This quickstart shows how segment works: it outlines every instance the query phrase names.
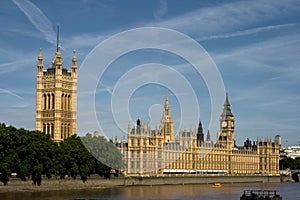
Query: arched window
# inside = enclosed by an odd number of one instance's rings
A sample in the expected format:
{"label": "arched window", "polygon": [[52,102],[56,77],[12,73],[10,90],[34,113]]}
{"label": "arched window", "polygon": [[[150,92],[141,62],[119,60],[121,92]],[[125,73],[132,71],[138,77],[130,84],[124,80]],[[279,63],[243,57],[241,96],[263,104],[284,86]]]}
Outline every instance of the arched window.
{"label": "arched window", "polygon": [[48,109],[50,109],[50,101],[51,103],[50,98],[50,94],[47,94],[47,97]]}
{"label": "arched window", "polygon": [[46,133],[46,125],[47,124],[43,123],[43,132]]}
{"label": "arched window", "polygon": [[66,131],[66,126],[68,125],[64,124],[64,138],[66,139],[67,138]]}
{"label": "arched window", "polygon": [[63,98],[64,104],[63,110],[64,109],[65,111],[66,107],[66,93]]}
{"label": "arched window", "polygon": [[71,110],[71,97],[72,96],[68,95],[68,110]]}
{"label": "arched window", "polygon": [[56,108],[55,107],[55,96],[52,92],[52,109]]}
{"label": "arched window", "polygon": [[71,137],[70,136],[70,124],[68,124],[67,127],[67,138]]}
{"label": "arched window", "polygon": [[51,123],[51,138],[54,139],[54,125],[55,124]]}
{"label": "arched window", "polygon": [[64,101],[65,101],[64,104],[64,108],[66,111],[67,107],[67,94],[65,94]]}
{"label": "arched window", "polygon": [[43,106],[44,110],[46,110],[47,100],[46,94],[43,94]]}
{"label": "arched window", "polygon": [[64,107],[64,94],[62,94],[61,99],[61,109],[65,108]]}
{"label": "arched window", "polygon": [[63,139],[63,124],[61,124],[61,139]]}
{"label": "arched window", "polygon": [[47,129],[46,133],[49,134],[50,132],[50,125],[51,124],[47,123]]}

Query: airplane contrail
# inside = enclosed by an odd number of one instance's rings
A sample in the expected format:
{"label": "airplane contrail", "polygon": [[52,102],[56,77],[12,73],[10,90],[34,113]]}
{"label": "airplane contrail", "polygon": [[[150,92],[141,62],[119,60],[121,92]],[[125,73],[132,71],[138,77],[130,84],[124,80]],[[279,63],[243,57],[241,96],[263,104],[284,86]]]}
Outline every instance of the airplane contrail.
{"label": "airplane contrail", "polygon": [[45,37],[46,40],[50,43],[56,45],[56,34],[53,28],[53,24],[52,23],[47,17],[36,5],[31,2],[27,0],[12,0],[13,2],[26,16],[36,29],[40,31]]}
{"label": "airplane contrail", "polygon": [[11,91],[6,89],[0,88],[0,94],[8,94],[18,98],[19,99],[23,100],[24,98]]}

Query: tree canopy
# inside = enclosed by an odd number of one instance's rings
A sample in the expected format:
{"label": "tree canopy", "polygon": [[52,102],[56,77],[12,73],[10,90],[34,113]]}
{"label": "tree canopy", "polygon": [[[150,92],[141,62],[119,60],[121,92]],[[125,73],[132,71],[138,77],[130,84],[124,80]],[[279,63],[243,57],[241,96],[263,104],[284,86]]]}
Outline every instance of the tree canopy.
{"label": "tree canopy", "polygon": [[46,175],[47,179],[53,176],[57,178],[71,177],[75,179],[78,175],[84,183],[90,174],[98,174],[108,179],[111,169],[112,168],[101,163],[107,163],[107,161],[101,162],[93,156],[83,144],[82,141],[88,141],[96,152],[102,151],[106,149],[105,159],[110,159],[120,167],[122,158],[120,157],[120,153],[111,150],[107,150],[109,146],[115,145],[101,137],[96,138],[89,135],[81,138],[74,135],[58,144],[51,140],[50,136],[39,131],[31,131],[23,129],[18,129],[12,126],[6,126],[3,122],[0,126],[0,180],[6,186],[12,173],[16,173],[17,177],[24,181],[31,179],[35,185],[41,185],[42,179],[42,175]]}
{"label": "tree canopy", "polygon": [[292,170],[296,169],[300,169],[300,157],[298,157],[294,159],[293,159],[289,157],[285,158],[284,158],[279,161],[280,170],[284,170],[288,168]]}

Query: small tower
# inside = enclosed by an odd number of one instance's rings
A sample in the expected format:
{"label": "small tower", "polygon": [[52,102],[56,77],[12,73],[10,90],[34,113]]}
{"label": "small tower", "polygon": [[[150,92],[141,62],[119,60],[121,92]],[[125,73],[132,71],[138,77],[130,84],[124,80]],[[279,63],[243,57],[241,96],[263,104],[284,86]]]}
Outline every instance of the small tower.
{"label": "small tower", "polygon": [[161,120],[160,127],[161,134],[163,137],[165,142],[168,143],[174,141],[174,124],[171,115],[171,111],[169,105],[168,99],[168,95],[166,95],[165,103],[164,108],[163,115]]}
{"label": "small tower", "polygon": [[44,70],[43,58],[41,48],[38,57],[36,80],[36,130],[49,134],[54,141],[59,142],[75,134],[76,134],[76,120],[77,98],[77,59],[75,53],[72,58],[72,62],[70,71],[64,67],[59,45],[58,43],[59,39],[59,32],[58,30],[57,39],[57,46],[55,56],[50,67]]}
{"label": "small tower", "polygon": [[199,121],[198,129],[197,134],[197,146],[203,146],[204,142],[204,137],[202,125],[201,121]]}
{"label": "small tower", "polygon": [[228,95],[226,92],[226,97],[224,105],[223,111],[220,117],[220,134],[217,142],[223,147],[231,149],[234,148],[234,116],[231,111],[231,107],[228,99]]}

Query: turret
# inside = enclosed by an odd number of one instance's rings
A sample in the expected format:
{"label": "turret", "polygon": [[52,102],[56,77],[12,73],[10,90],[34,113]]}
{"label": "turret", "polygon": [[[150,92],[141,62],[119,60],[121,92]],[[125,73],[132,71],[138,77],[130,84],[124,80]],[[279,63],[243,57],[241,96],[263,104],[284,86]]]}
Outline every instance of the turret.
{"label": "turret", "polygon": [[63,62],[62,63],[62,58],[60,50],[60,46],[58,46],[58,51],[57,51],[54,59],[54,63],[53,63],[56,70],[56,72],[61,72],[56,74],[61,74]]}
{"label": "turret", "polygon": [[199,121],[198,129],[197,134],[197,146],[202,146],[204,142],[204,137],[202,125],[201,121]]}
{"label": "turret", "polygon": [[208,129],[206,136],[206,141],[211,141],[211,138],[209,130]]}
{"label": "turret", "polygon": [[168,95],[166,95],[165,103],[164,108],[164,115],[166,116],[170,116],[171,115],[170,110],[168,99]]}
{"label": "turret", "polygon": [[72,61],[71,68],[71,76],[75,78],[77,78],[77,70],[78,68],[77,63],[76,50],[74,50],[73,53]]}
{"label": "turret", "polygon": [[42,48],[40,48],[40,51],[38,56],[37,69],[37,73],[39,73],[43,71],[44,63],[43,63]]}

